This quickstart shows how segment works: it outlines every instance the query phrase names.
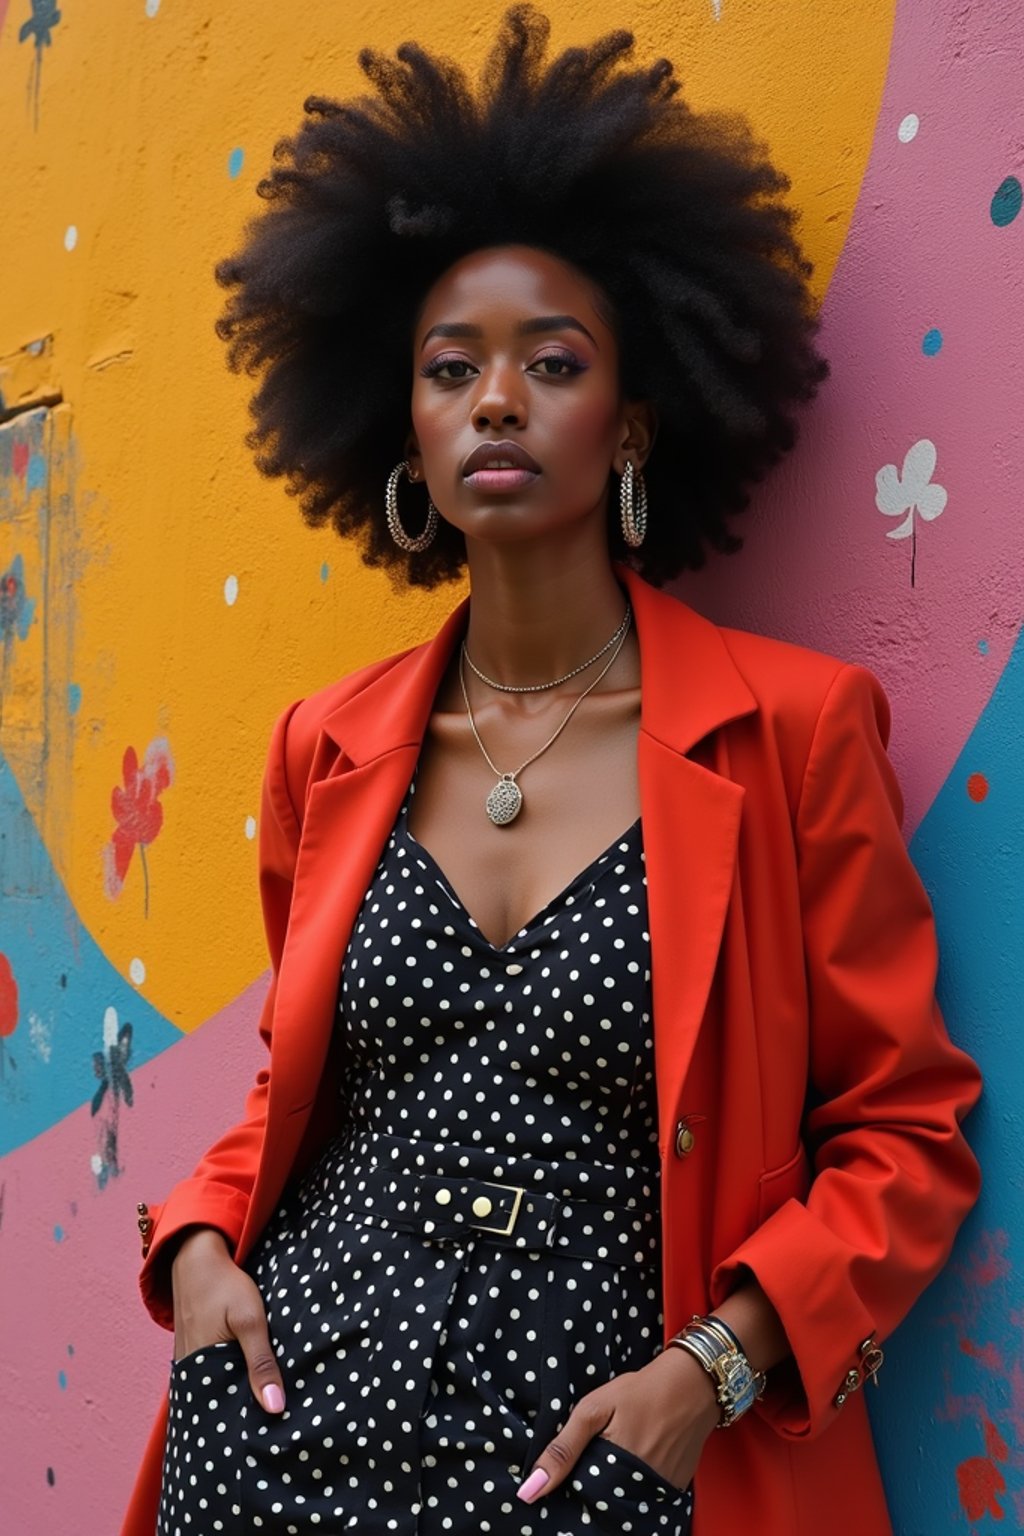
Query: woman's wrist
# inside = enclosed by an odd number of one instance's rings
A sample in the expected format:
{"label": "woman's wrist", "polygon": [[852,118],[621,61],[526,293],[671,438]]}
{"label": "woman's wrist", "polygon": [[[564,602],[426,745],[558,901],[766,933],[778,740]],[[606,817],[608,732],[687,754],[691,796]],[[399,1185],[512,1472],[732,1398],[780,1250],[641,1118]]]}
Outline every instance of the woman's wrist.
{"label": "woman's wrist", "polygon": [[740,1342],[740,1348],[755,1372],[766,1372],[790,1355],[791,1349],[778,1313],[752,1274],[710,1314],[721,1320]]}
{"label": "woman's wrist", "polygon": [[225,1234],[217,1227],[196,1225],[184,1228],[173,1238],[169,1261],[173,1269],[183,1254],[188,1258],[224,1255],[230,1257],[230,1251]]}
{"label": "woman's wrist", "polygon": [[647,1369],[656,1369],[672,1379],[675,1398],[679,1405],[680,1427],[686,1430],[696,1429],[708,1433],[718,1425],[720,1410],[714,1382],[693,1357],[678,1348],[666,1348],[654,1358]]}

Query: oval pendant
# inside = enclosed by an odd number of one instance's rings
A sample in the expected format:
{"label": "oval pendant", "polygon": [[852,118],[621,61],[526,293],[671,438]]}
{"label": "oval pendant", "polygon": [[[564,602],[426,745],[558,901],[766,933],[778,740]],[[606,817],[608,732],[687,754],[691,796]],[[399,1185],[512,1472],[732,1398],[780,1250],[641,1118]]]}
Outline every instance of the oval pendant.
{"label": "oval pendant", "polygon": [[523,795],[511,775],[503,775],[487,797],[486,806],[487,814],[495,825],[505,825],[513,821],[520,811],[523,803]]}

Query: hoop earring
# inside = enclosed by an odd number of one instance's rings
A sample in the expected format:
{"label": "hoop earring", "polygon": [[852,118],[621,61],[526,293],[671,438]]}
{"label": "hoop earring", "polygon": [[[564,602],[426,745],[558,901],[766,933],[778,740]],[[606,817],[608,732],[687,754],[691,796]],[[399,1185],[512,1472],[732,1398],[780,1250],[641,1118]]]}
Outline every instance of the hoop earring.
{"label": "hoop earring", "polygon": [[622,530],[625,541],[631,548],[637,548],[642,544],[647,530],[648,508],[646,488],[642,473],[634,468],[632,461],[627,460],[620,482],[620,503]]}
{"label": "hoop earring", "polygon": [[436,533],[439,517],[437,509],[428,496],[428,514],[424,532],[414,539],[407,534],[401,524],[397,502],[397,487],[402,474],[410,472],[408,461],[402,460],[392,471],[387,481],[385,501],[388,527],[394,542],[400,548],[409,552],[421,552],[431,544]]}

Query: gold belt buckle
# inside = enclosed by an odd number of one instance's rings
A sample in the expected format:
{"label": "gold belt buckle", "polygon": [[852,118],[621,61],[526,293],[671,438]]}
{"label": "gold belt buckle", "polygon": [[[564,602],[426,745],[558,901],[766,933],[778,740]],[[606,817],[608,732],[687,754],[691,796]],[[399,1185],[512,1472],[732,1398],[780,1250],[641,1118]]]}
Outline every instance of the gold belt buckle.
{"label": "gold belt buckle", "polygon": [[515,1190],[516,1197],[508,1223],[504,1227],[490,1226],[485,1226],[475,1220],[470,1224],[479,1230],[496,1233],[500,1235],[510,1235],[518,1215],[525,1187],[512,1186],[486,1181],[480,1181],[488,1186],[504,1190]]}

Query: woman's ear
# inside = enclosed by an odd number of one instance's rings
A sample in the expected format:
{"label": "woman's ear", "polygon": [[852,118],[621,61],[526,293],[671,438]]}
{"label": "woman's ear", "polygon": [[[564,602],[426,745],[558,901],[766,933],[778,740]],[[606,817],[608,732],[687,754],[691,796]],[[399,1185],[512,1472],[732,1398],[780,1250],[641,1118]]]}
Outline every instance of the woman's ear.
{"label": "woman's ear", "polygon": [[626,461],[632,461],[636,467],[642,470],[653,448],[658,428],[657,412],[651,402],[644,400],[626,402],[623,414],[621,439],[614,455],[612,465],[616,473],[622,475]]}
{"label": "woman's ear", "polygon": [[406,440],[404,452],[404,457],[409,466],[409,480],[414,481],[422,481],[424,477],[422,458],[414,433],[410,432]]}

